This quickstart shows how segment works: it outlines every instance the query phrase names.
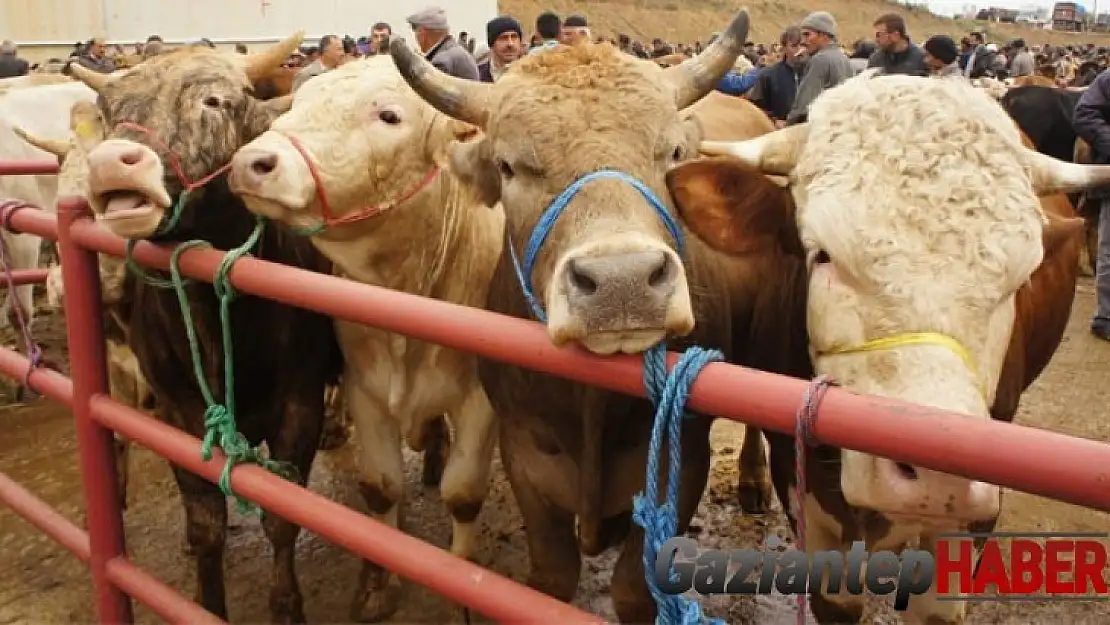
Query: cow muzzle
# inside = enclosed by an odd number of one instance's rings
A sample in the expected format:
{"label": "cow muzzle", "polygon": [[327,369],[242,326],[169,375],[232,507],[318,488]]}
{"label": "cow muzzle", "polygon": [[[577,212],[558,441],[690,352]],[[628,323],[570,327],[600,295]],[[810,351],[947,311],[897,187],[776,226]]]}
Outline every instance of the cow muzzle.
{"label": "cow muzzle", "polygon": [[102,142],[89,152],[87,158],[89,170],[89,204],[98,221],[118,236],[126,238],[146,238],[154,233],[172,202],[163,182],[164,168],[158,155],[148,147],[128,140],[110,139]]}
{"label": "cow muzzle", "polygon": [[997,519],[1000,507],[1000,488],[996,485],[938,472],[887,459],[845,450],[841,478],[845,500],[851,505],[878,511],[893,521],[920,524],[928,528],[954,530],[971,522]]}
{"label": "cow muzzle", "polygon": [[[309,218],[303,213],[316,197],[316,185],[305,161],[288,140],[278,133],[268,131],[239,150],[232,159],[228,181],[230,190],[243,198],[250,211],[283,222],[299,221],[298,217]],[[302,213],[296,217],[290,213]]]}
{"label": "cow muzzle", "polygon": [[547,292],[546,303],[549,311],[548,332],[555,346],[577,340],[590,351],[602,355],[617,353],[640,353],[669,336],[684,336],[694,329],[694,318],[683,263],[673,250],[659,243],[633,239],[617,245],[595,245],[568,253],[557,263]]}

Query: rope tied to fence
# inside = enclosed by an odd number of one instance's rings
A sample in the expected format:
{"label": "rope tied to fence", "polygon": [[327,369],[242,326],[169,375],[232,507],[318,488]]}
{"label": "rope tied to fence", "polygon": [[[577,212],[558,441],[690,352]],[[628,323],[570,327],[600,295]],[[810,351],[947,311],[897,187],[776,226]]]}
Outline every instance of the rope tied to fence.
{"label": "rope tied to fence", "polygon": [[[806,538],[805,495],[807,491],[806,470],[806,455],[808,447],[816,447],[820,444],[814,433],[820,404],[830,386],[835,386],[836,382],[827,375],[821,375],[810,381],[796,415],[795,434],[795,464],[796,484],[793,492],[796,508],[797,548],[801,551],[805,552]],[[797,625],[805,625],[806,604],[808,593],[797,594]]]}
{"label": "rope tied to fence", "polygon": [[[717,350],[709,350],[695,346],[685,351],[669,375],[666,369],[667,347],[661,342],[644,353],[644,385],[656,410],[648,452],[645,491],[634,498],[633,520],[645,530],[643,558],[645,576],[651,593],[658,606],[657,624],[698,625],[706,621],[699,604],[680,595],[667,595],[659,589],[653,574],[658,554],[664,543],[676,534],[681,463],[681,433],[682,421],[687,415],[685,408],[691,387],[703,368],[711,362],[723,361],[723,354]],[[668,461],[666,490],[663,504],[659,505],[658,481],[660,457],[665,435]],[[711,625],[725,625],[724,620],[710,619]]]}
{"label": "rope tied to fence", "polygon": [[261,238],[265,225],[265,218],[257,215],[255,227],[244,243],[226,253],[216,271],[212,285],[218,299],[223,353],[224,387],[224,402],[219,404],[207,382],[186,289],[187,283],[180,272],[180,255],[188,249],[211,245],[206,241],[197,239],[182,243],[174,249],[170,259],[171,281],[181,309],[189,344],[195,378],[207,405],[204,422],[206,433],[202,443],[202,460],[211,460],[213,446],[219,446],[227,458],[218,484],[223,493],[236,499],[239,512],[245,514],[252,512],[261,514],[261,509],[234,492],[230,483],[230,474],[234,466],[245,462],[252,463],[288,479],[297,479],[297,471],[291,463],[272,460],[256,446],[252,446],[237,428],[235,410],[235,376],[234,355],[230,316],[230,307],[237,294],[229,279],[231,268],[237,260],[250,254]]}
{"label": "rope tied to fence", "polygon": [[[23,382],[23,386],[31,395],[31,399],[37,398],[38,394],[31,385],[30,376],[43,362],[42,350],[35,339],[30,326],[30,320],[25,317],[25,312],[18,296],[12,267],[8,252],[7,241],[4,237],[0,236],[0,264],[3,268],[7,289],[9,304],[12,308],[18,328],[12,328],[19,331],[23,339],[28,356],[29,364]],[[13,235],[19,234],[13,227],[11,221],[12,216],[19,210],[26,208],[35,208],[23,200],[9,200],[0,204],[0,211],[3,211],[3,228]]]}

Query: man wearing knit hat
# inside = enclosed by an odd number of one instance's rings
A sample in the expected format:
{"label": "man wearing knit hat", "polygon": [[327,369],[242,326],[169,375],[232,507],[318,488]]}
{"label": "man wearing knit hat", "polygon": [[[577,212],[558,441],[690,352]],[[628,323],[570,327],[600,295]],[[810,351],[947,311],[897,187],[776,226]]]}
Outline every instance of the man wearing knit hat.
{"label": "man wearing knit hat", "polygon": [[522,27],[518,21],[510,16],[499,16],[487,22],[487,44],[490,50],[488,59],[478,65],[479,81],[491,83],[495,82],[507,69],[510,64],[521,56],[523,33]]}
{"label": "man wearing knit hat", "polygon": [[432,6],[407,17],[406,20],[413,30],[421,50],[432,65],[444,72],[455,77],[472,80],[478,80],[478,72],[476,63],[470,53],[451,36],[445,12],[441,7]]}
{"label": "man wearing knit hat", "polygon": [[787,124],[791,125],[803,122],[807,118],[809,105],[825,90],[834,87],[854,75],[849,59],[836,43],[837,25],[832,15],[824,11],[817,11],[809,15],[800,22],[802,42],[809,55],[806,72],[798,86],[793,107],[787,117]]}
{"label": "man wearing knit hat", "polygon": [[946,35],[935,35],[927,40],[923,47],[926,54],[925,63],[935,77],[947,77],[952,76],[963,77],[963,72],[958,64],[959,51],[955,42],[952,38]]}

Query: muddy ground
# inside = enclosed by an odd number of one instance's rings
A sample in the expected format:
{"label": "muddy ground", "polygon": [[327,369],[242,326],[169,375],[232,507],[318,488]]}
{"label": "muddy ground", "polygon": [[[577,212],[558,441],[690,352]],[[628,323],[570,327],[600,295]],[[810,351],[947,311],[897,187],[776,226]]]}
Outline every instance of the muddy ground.
{"label": "muddy ground", "polygon": [[[1107,397],[1110,368],[1110,346],[1091,337],[1086,328],[1094,303],[1092,282],[1085,277],[1080,284],[1068,332],[1051,365],[1024,397],[1018,423],[1105,441],[1110,440],[1110,410]],[[0,623],[73,623],[94,621],[88,574],[80,562],[4,508],[0,512]],[[0,469],[38,494],[68,517],[80,521],[83,509],[71,416],[63,407],[44,399],[14,405],[10,387],[0,397],[0,417],[4,434],[0,439]],[[134,561],[191,597],[194,570],[183,550],[183,514],[167,463],[138,447],[132,454],[132,484],[126,520],[128,547]],[[768,532],[790,535],[778,510],[763,518],[742,517],[736,504],[736,456],[742,426],[721,420],[714,428],[714,461],[710,488],[694,522],[702,545],[758,546]],[[298,568],[310,621],[317,623],[345,622],[358,566],[357,558],[304,531],[298,544]],[[233,508],[226,563],[231,620],[242,624],[267,621],[269,547],[255,518],[238,516]],[[521,519],[499,466],[491,496],[481,516],[483,540],[478,559],[481,564],[519,580],[526,575],[527,557]],[[1000,531],[1107,531],[1108,515],[1016,492],[1005,493]],[[1110,605],[1103,601],[1087,603],[1001,603],[973,605],[970,623],[1110,623]],[[408,452],[406,531],[446,548],[450,529],[436,493],[419,486],[420,458]],[[794,623],[794,601],[782,596],[713,598],[705,600],[709,613],[734,623],[785,624]],[[348,472],[353,458],[350,447],[319,455],[309,487],[351,507],[366,512]],[[408,584],[405,603],[392,622],[461,623],[461,613],[445,600],[421,588]],[[614,554],[588,560],[575,604],[613,620],[607,582]],[[44,313],[39,322],[39,339],[48,345],[48,357],[64,363],[65,347],[63,318]],[[900,622],[883,602],[875,599],[868,623]],[[138,622],[159,622],[158,618],[138,606]]]}

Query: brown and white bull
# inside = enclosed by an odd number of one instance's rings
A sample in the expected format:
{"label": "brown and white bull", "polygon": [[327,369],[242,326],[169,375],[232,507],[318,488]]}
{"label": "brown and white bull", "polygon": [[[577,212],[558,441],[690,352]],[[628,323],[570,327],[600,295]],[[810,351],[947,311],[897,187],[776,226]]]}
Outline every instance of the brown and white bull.
{"label": "brown and white bull", "polygon": [[[788,284],[801,283],[800,293],[784,300],[783,318],[808,319],[809,349],[815,369],[857,392],[893,397],[966,414],[971,418],[1012,419],[1020,394],[1048,362],[1063,333],[1074,292],[1080,223],[1068,206],[1049,209],[1069,217],[1049,218],[1037,195],[1054,196],[1050,202],[1068,201],[1058,195],[1110,182],[1110,171],[1059,162],[1026,148],[1013,122],[991,98],[963,81],[932,81],[898,76],[874,77],[863,75],[825,93],[810,109],[809,123],[738,143],[703,143],[702,151],[740,158],[688,163],[670,172],[669,183],[687,223],[713,247],[737,255],[777,254],[795,261],[776,278]],[[933,551],[938,532],[993,528],[1001,504],[999,487],[852,451],[820,446],[806,455],[808,491],[804,500],[807,551],[839,549],[855,540],[866,540],[869,550],[900,549],[912,539]],[[863,596],[829,593],[811,594],[811,607],[820,622],[857,622],[861,616]],[[791,509],[786,496],[795,483],[792,438],[771,434],[772,474],[784,508]],[[927,622],[961,622],[967,605],[928,594],[910,600],[909,614]],[[767,184],[763,174],[789,176],[797,213],[767,203],[751,204],[746,198]]]}
{"label": "brown and white bull", "polygon": [[[227,188],[223,170],[238,148],[266,130],[273,118],[288,109],[289,98],[262,102],[251,96],[252,84],[286,59],[304,37],[299,34],[252,55],[229,55],[205,48],[187,48],[151,58],[122,76],[99,75],[74,64],[73,74],[98,92],[99,123],[106,138],[87,153],[89,202],[98,222],[120,236],[175,242],[200,238],[225,251],[244,243],[256,220]],[[338,375],[341,362],[330,318],[241,293],[229,309],[233,340],[237,430],[254,446],[266,441],[271,457],[295,466],[302,486],[307,480],[323,425],[325,384]],[[130,325],[130,345],[155,396],[161,418],[199,438],[205,437],[206,402],[195,381],[182,308],[174,292],[137,279],[126,282],[122,315]],[[227,527],[226,498],[216,485],[175,466],[175,475],[185,507],[188,539],[196,556],[196,595],[204,608],[226,620],[223,556]],[[278,623],[304,622],[303,600],[295,572],[295,540],[300,528],[274,515],[264,515],[261,523],[273,547],[274,570],[270,582],[270,618]],[[193,283],[184,287],[203,363],[217,402],[225,397],[221,364],[224,360],[218,300],[209,284]],[[263,259],[328,274],[331,265],[307,243],[277,224],[268,224],[254,253]],[[181,206],[180,219],[164,233],[162,229],[175,205]]]}
{"label": "brown and white bull", "polygon": [[[333,263],[339,276],[473,307],[485,307],[489,285],[503,242],[504,212],[481,201],[472,187],[464,184],[447,169],[448,146],[457,139],[477,133],[472,126],[453,120],[425,103],[402,79],[390,56],[377,56],[349,64],[315,78],[297,92],[292,109],[276,120],[269,130],[239,150],[232,162],[230,185],[253,212],[301,229],[323,228],[310,239]],[[404,489],[401,453],[403,438],[414,450],[425,450],[442,434],[441,415],[447,415],[453,435],[439,487],[453,520],[451,552],[463,558],[474,554],[478,514],[486,497],[496,436],[494,413],[479,381],[476,356],[353,323],[336,321],[337,335],[346,360],[345,391],[361,449],[361,490],[373,515],[396,528]],[[397,609],[399,583],[396,575],[367,560],[351,618],[377,621],[390,615]]]}
{"label": "brown and white bull", "polygon": [[[688,236],[683,257],[661,214],[632,180],[638,181],[665,208],[669,203],[664,177],[669,167],[695,153],[699,132],[696,120],[685,121],[679,113],[710,92],[739,55],[748,31],[748,15],[742,11],[707,52],[667,70],[603,44],[561,46],[522,58],[494,85],[455,79],[439,71],[401,41],[392,41],[391,52],[402,75],[425,100],[444,113],[482,128],[484,135],[452,149],[452,165],[461,177],[478,186],[485,204],[503,203],[508,241],[520,257],[534,227],[556,198],[581,178],[603,169],[618,171],[628,177],[590,180],[568,202],[539,250],[529,282],[546,316],[546,331],[555,345],[578,344],[597,354],[640,353],[668,338],[675,349],[693,343],[732,354],[733,316],[751,322],[750,302],[734,302],[729,295],[729,260]],[[479,365],[482,382],[498,415],[501,457],[525,521],[531,566],[528,584],[560,599],[573,599],[579,579],[582,552],[593,556],[625,539],[610,588],[621,621],[648,622],[657,614],[644,579],[641,529],[630,524],[633,496],[644,488],[646,454],[654,411],[649,402],[482,360]],[[701,415],[683,420],[678,532],[683,533],[703,493],[708,471],[710,418]],[[491,284],[488,308],[525,319],[532,316],[508,253],[503,252]]]}

